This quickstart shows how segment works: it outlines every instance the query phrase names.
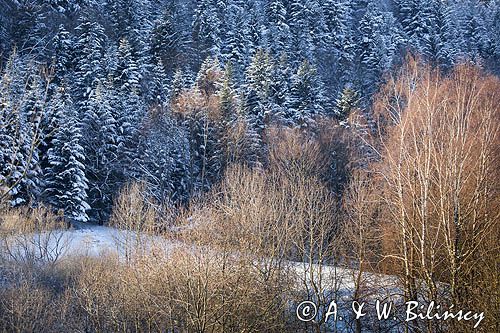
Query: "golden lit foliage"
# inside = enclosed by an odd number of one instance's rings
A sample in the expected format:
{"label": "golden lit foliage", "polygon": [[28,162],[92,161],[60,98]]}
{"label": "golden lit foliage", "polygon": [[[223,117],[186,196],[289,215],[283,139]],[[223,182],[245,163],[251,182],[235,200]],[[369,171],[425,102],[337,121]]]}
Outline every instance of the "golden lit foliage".
{"label": "golden lit foliage", "polygon": [[[385,245],[388,258],[397,259],[404,277],[406,296],[413,299],[419,296],[429,300],[440,297],[439,281],[450,285],[451,300],[455,305],[480,307],[493,318],[492,308],[499,309],[498,278],[500,204],[499,150],[500,136],[500,82],[498,78],[485,74],[478,68],[468,64],[459,65],[448,76],[411,60],[403,69],[399,77],[389,82],[379,98],[377,109],[382,133],[380,149],[382,160],[373,167],[381,188],[381,199],[387,236]],[[427,288],[421,288],[421,282],[426,282]]]}

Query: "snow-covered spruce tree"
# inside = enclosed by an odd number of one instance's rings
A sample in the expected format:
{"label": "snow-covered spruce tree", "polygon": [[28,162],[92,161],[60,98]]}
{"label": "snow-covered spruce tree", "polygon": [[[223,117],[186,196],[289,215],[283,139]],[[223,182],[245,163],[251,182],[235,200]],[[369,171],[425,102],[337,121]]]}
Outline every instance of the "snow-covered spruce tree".
{"label": "snow-covered spruce tree", "polygon": [[267,125],[273,116],[269,107],[271,101],[274,65],[270,54],[260,48],[253,57],[250,65],[246,68],[245,76],[243,106],[250,126],[261,135]]}
{"label": "snow-covered spruce tree", "polygon": [[2,75],[0,82],[0,204],[2,205],[9,201],[11,192],[17,190],[18,185],[15,183],[22,174],[17,165],[17,158],[18,144],[17,140],[19,131],[19,110],[16,108],[11,83],[14,80],[12,66],[13,58],[11,58]]}
{"label": "snow-covered spruce tree", "polygon": [[430,0],[426,0],[422,1],[418,0],[397,0],[396,2],[397,14],[407,41],[407,44],[410,48],[419,52],[423,51],[423,45],[426,35],[430,33],[431,15],[431,9]]}
{"label": "snow-covered spruce tree", "polygon": [[153,23],[156,11],[152,11],[152,4],[150,0],[110,0],[107,4],[113,35],[116,40],[126,38],[137,53],[135,55],[139,60],[141,71],[146,71],[150,54],[149,45]]}
{"label": "snow-covered spruce tree", "polygon": [[120,186],[123,181],[123,172],[117,158],[118,144],[118,132],[116,120],[113,114],[113,109],[111,105],[112,83],[108,81],[104,84],[98,81],[96,88],[89,93],[89,97],[83,117],[82,122],[82,142],[85,152],[85,173],[89,183],[88,196],[88,202],[91,208],[89,215],[91,219],[100,222],[104,222],[108,217],[113,200],[113,196]]}
{"label": "snow-covered spruce tree", "polygon": [[429,28],[429,33],[425,35],[422,42],[423,54],[434,64],[439,66],[444,69],[449,69],[453,64],[457,52],[454,48],[453,41],[453,37],[451,27],[451,16],[450,9],[448,5],[442,1],[438,0],[429,0],[431,22]]}
{"label": "snow-covered spruce tree", "polygon": [[178,30],[173,21],[173,14],[169,10],[165,10],[159,19],[153,23],[153,30],[151,36],[151,50],[155,58],[162,61],[163,66],[166,66],[165,71],[168,75],[172,75],[174,71],[181,63],[182,52],[185,43],[183,34]]}
{"label": "snow-covered spruce tree", "polygon": [[162,106],[167,104],[168,98],[170,94],[170,90],[169,81],[165,72],[162,60],[156,56],[155,63],[152,69],[151,80],[147,94],[148,94],[148,100],[149,104],[158,105]]}
{"label": "snow-covered spruce tree", "polygon": [[[238,94],[233,82],[232,68],[230,62],[225,68],[219,93],[220,123],[218,127],[221,143],[223,156],[222,167],[224,171],[230,163],[235,163],[244,164],[251,167],[258,166],[262,162],[263,152],[262,138],[252,126],[250,126],[249,121],[252,117],[248,117],[245,113],[245,106],[239,101]],[[252,105],[246,105],[246,109],[251,110]],[[257,97],[255,99],[256,106],[258,104]]]}
{"label": "snow-covered spruce tree", "polygon": [[323,3],[326,26],[327,30],[325,39],[327,44],[327,55],[324,60],[331,66],[323,66],[326,68],[333,68],[330,77],[334,84],[335,88],[343,86],[343,84],[351,79],[352,71],[352,66],[355,54],[355,50],[354,33],[351,22],[352,18],[352,12],[348,2],[344,1],[331,0],[327,0]]}
{"label": "snow-covered spruce tree", "polygon": [[340,97],[336,100],[335,107],[335,115],[340,121],[344,121],[349,117],[350,113],[359,107],[360,98],[358,92],[354,88],[349,85],[347,85],[342,91],[339,96]]}
{"label": "snow-covered spruce tree", "polygon": [[487,27],[487,31],[489,35],[488,50],[488,56],[491,68],[494,70],[497,75],[500,75],[500,34],[496,33],[496,32],[500,31],[500,0],[492,0],[487,8],[486,13],[488,13]]}
{"label": "snow-covered spruce tree", "polygon": [[[312,13],[310,11],[307,2],[302,0],[290,0],[288,15],[288,24],[290,28],[291,34],[290,62],[294,64],[300,63],[304,59],[308,59],[309,61],[313,61],[314,50],[313,35],[312,35],[314,26],[310,21]],[[316,22],[316,27],[322,22]],[[318,20],[318,17],[314,17],[314,20]]]}
{"label": "snow-covered spruce tree", "polygon": [[398,43],[397,32],[392,30],[395,24],[392,14],[380,11],[376,4],[370,3],[365,13],[361,19],[358,28],[357,53],[358,68],[357,79],[361,85],[361,93],[365,96],[370,96],[375,92],[382,77],[382,73],[392,65],[393,57],[396,47],[396,43]]}
{"label": "snow-covered spruce tree", "polygon": [[15,26],[12,31],[13,44],[17,45],[18,49],[23,52],[27,51],[34,55],[38,55],[44,51],[47,44],[49,43],[47,31],[47,27],[44,22],[45,16],[44,7],[42,1],[19,1],[17,4],[17,10],[15,10]]}
{"label": "snow-covered spruce tree", "polygon": [[474,61],[480,61],[483,57],[488,36],[483,14],[484,6],[480,0],[470,0],[469,1],[465,1],[461,4],[456,4],[455,14],[459,24],[458,32],[460,36],[460,42],[459,49],[461,58],[468,58]]}
{"label": "snow-covered spruce tree", "polygon": [[145,107],[144,102],[140,94],[140,86],[139,84],[141,76],[139,68],[132,52],[131,46],[126,39],[121,39],[118,51],[118,59],[117,70],[114,79],[114,85],[116,89],[117,98],[113,106],[117,113],[116,117],[117,125],[118,160],[124,177],[123,181],[132,176],[130,168],[134,161],[138,157],[137,144],[140,136],[139,129],[143,118],[145,114]]}
{"label": "snow-covered spruce tree", "polygon": [[53,88],[51,89],[51,93],[55,93],[57,89],[61,84],[65,77],[66,77],[72,66],[73,58],[72,49],[73,45],[72,40],[70,34],[66,29],[62,23],[59,27],[57,32],[53,40],[54,53],[52,59],[52,65],[54,72],[51,83]]}
{"label": "snow-covered spruce tree", "polygon": [[237,116],[236,91],[233,80],[233,67],[231,61],[225,66],[220,89],[218,93],[219,99],[219,105],[222,123],[222,126],[227,129],[233,123]]}
{"label": "snow-covered spruce tree", "polygon": [[281,121],[283,120],[287,113],[287,106],[286,104],[289,99],[291,82],[292,71],[289,64],[287,55],[283,53],[276,63],[273,69],[273,73],[271,87],[271,102],[269,106],[270,110],[274,117]]}
{"label": "snow-covered spruce tree", "polygon": [[279,56],[283,53],[287,53],[291,45],[291,33],[288,21],[287,7],[283,0],[270,0],[267,4],[266,11],[268,22],[268,31],[266,31],[268,42],[268,47],[275,56]]}
{"label": "snow-covered spruce tree", "polygon": [[312,0],[310,1],[306,1],[306,5],[308,9],[308,18],[307,16],[308,25],[314,48],[313,56],[316,58],[317,55],[325,51],[327,46],[328,41],[327,40],[328,30],[324,8],[323,1],[321,0]]}
{"label": "snow-covered spruce tree", "polygon": [[41,126],[47,110],[46,105],[46,98],[47,86],[46,82],[35,67],[28,65],[31,71],[27,79],[27,87],[18,104],[19,110],[19,116],[17,142],[16,163],[19,173],[16,173],[21,177],[18,181],[19,185],[15,191],[11,193],[11,202],[12,206],[18,206],[31,203],[36,204],[40,194],[42,183],[42,171],[40,165],[40,148],[47,145],[46,138],[46,134]]}
{"label": "snow-covered spruce tree", "polygon": [[189,147],[186,133],[179,127],[166,109],[159,107],[150,109],[145,121],[144,132],[144,137],[141,143],[141,158],[137,160],[136,165],[138,178],[142,180],[147,184],[151,194],[157,202],[185,202],[189,197],[190,188],[189,171],[188,167],[189,163]]}
{"label": "snow-covered spruce tree", "polygon": [[296,73],[292,77],[291,89],[287,105],[288,111],[287,115],[293,125],[301,129],[310,128],[315,126],[315,117],[325,113],[326,100],[323,89],[323,85],[320,78],[318,77],[316,69],[306,60],[305,60],[298,69]]}
{"label": "snow-covered spruce tree", "polygon": [[231,146],[232,144],[230,135],[232,127],[233,127],[237,117],[237,109],[238,107],[236,99],[236,90],[233,83],[233,68],[231,63],[227,63],[225,67],[220,89],[218,93],[219,101],[220,123],[216,125],[220,138],[222,154],[222,169],[225,169],[231,161]]}
{"label": "snow-covered spruce tree", "polygon": [[202,59],[204,59],[208,56],[216,56],[220,54],[222,43],[221,38],[223,30],[223,24],[221,16],[222,10],[220,1],[216,0],[199,0],[194,14],[192,32],[193,30],[193,41],[199,52],[198,56]]}
{"label": "snow-covered spruce tree", "polygon": [[170,92],[169,97],[170,101],[174,101],[182,92],[182,91],[188,87],[189,83],[186,77],[184,72],[180,69],[177,69],[174,74],[172,79]]}
{"label": "snow-covered spruce tree", "polygon": [[262,37],[264,23],[261,18],[265,16],[260,7],[258,7],[259,3],[249,3],[244,1],[244,12],[246,13],[245,28],[243,31],[245,35],[244,39],[246,43],[246,49],[248,57],[247,61],[250,61],[250,57],[254,55],[260,47],[264,46],[265,42],[263,36]]}
{"label": "snow-covered spruce tree", "polygon": [[222,57],[225,63],[229,61],[232,63],[234,77],[239,81],[241,81],[243,74],[243,70],[246,66],[250,57],[250,53],[253,48],[249,23],[249,14],[244,11],[244,2],[232,0],[229,3],[224,17],[227,28],[225,32],[224,39],[222,43]]}
{"label": "snow-covered spruce tree", "polygon": [[84,163],[85,161],[84,150],[81,144],[81,135],[80,122],[68,92],[63,83],[54,97],[55,101],[55,111],[58,128],[56,128],[51,148],[47,151],[48,161],[48,166],[45,172],[45,178],[43,196],[44,200],[56,210],[62,209],[66,218],[86,223],[89,219],[87,211],[90,207],[87,202],[87,192],[88,187]]}
{"label": "snow-covered spruce tree", "polygon": [[76,59],[74,85],[74,97],[73,99],[77,106],[79,114],[83,112],[91,91],[95,90],[98,81],[102,81],[105,77],[102,61],[104,56],[106,38],[103,27],[97,22],[91,21],[88,17],[82,16],[79,21],[81,23],[75,28],[78,35],[74,50]]}

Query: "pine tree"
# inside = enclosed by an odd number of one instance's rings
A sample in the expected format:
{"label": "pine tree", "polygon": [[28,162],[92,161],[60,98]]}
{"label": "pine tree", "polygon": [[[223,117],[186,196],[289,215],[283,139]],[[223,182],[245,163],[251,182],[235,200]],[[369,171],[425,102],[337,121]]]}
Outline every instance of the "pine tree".
{"label": "pine tree", "polygon": [[56,115],[58,127],[52,141],[52,147],[47,151],[49,165],[46,171],[45,180],[45,187],[43,195],[46,201],[53,207],[58,210],[63,209],[66,217],[71,220],[86,222],[89,220],[87,212],[90,207],[87,202],[87,195],[86,191],[88,188],[87,179],[85,175],[85,161],[84,150],[80,143],[81,139],[81,135],[78,117],[66,88],[62,86],[54,97],[57,102],[56,109]]}

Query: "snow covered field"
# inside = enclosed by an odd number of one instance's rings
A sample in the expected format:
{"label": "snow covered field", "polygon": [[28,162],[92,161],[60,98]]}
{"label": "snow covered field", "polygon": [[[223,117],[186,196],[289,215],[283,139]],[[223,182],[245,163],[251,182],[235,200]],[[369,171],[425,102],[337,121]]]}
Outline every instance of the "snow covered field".
{"label": "snow covered field", "polygon": [[40,259],[44,258],[48,261],[54,261],[69,257],[85,255],[90,256],[98,256],[106,254],[116,254],[120,256],[126,256],[133,248],[148,251],[163,249],[166,252],[173,248],[174,242],[170,241],[165,238],[157,236],[153,236],[114,228],[106,226],[92,225],[84,225],[74,229],[64,230],[57,230],[38,234],[10,236],[3,244],[3,251],[7,253],[9,257],[15,260],[32,259]]}

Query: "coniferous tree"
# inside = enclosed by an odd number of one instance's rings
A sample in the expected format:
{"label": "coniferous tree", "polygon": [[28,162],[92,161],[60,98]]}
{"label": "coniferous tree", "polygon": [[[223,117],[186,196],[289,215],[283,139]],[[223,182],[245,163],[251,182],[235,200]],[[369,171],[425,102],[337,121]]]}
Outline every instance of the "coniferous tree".
{"label": "coniferous tree", "polygon": [[139,129],[140,125],[145,114],[145,107],[142,99],[140,95],[140,84],[141,75],[139,67],[133,54],[131,46],[126,39],[121,39],[118,51],[118,63],[116,73],[114,80],[114,86],[116,87],[118,100],[115,99],[115,103],[114,107],[117,111],[116,119],[117,125],[118,158],[120,167],[123,172],[124,182],[130,175],[130,168],[138,156],[137,145],[140,136]]}
{"label": "coniferous tree", "polygon": [[91,208],[89,212],[90,217],[98,222],[103,222],[107,220],[113,201],[113,196],[123,182],[122,168],[118,160],[118,130],[111,103],[112,86],[109,81],[104,84],[99,81],[94,89],[90,92],[86,111],[83,115],[82,124],[82,142],[85,152],[85,172],[89,183],[88,196],[88,202]]}
{"label": "coniferous tree", "polygon": [[187,79],[184,73],[181,69],[177,69],[174,74],[172,80],[170,93],[169,97],[171,101],[175,100],[181,93],[184,89],[188,87],[189,84]]}
{"label": "coniferous tree", "polygon": [[247,68],[245,74],[245,83],[244,88],[245,90],[244,103],[243,107],[248,120],[251,127],[261,135],[272,117],[271,108],[268,107],[271,101],[272,90],[273,80],[272,82],[274,68],[272,59],[269,53],[263,50],[259,50],[254,56],[250,64]]}
{"label": "coniferous tree", "polygon": [[225,20],[227,27],[223,45],[222,54],[224,61],[230,61],[237,79],[242,79],[242,70],[248,62],[252,46],[251,34],[247,14],[244,10],[244,4],[239,1],[232,0],[228,5],[225,15]]}
{"label": "coniferous tree", "polygon": [[[292,39],[291,44],[292,58],[289,60],[293,63],[299,63],[304,59],[308,59],[309,61],[313,61],[314,47],[312,32],[314,27],[309,21],[312,15],[306,1],[300,0],[290,0],[290,3],[288,15],[289,24]],[[318,17],[314,17],[314,20],[318,20]],[[317,26],[320,22],[316,21]]]}
{"label": "coniferous tree", "polygon": [[475,61],[480,61],[482,57],[485,43],[485,38],[487,37],[485,23],[481,14],[481,9],[483,6],[480,1],[474,0],[464,2],[464,6],[457,9],[460,10],[459,17],[460,26],[459,30],[461,37],[460,49],[462,58],[467,58],[472,59]]}
{"label": "coniferous tree", "polygon": [[216,56],[220,54],[222,43],[221,38],[223,30],[220,13],[220,5],[218,0],[199,0],[194,14],[193,29],[193,40],[198,48],[202,60],[208,56]]}
{"label": "coniferous tree", "polygon": [[156,59],[160,59],[164,67],[167,66],[164,71],[168,74],[172,74],[175,68],[180,64],[184,42],[182,33],[176,30],[176,27],[172,21],[173,15],[170,11],[166,10],[160,18],[154,22],[151,38],[151,49],[153,54]]}
{"label": "coniferous tree", "polygon": [[37,55],[42,53],[49,42],[47,31],[47,27],[44,22],[45,18],[44,8],[42,3],[38,1],[22,0],[17,5],[17,10],[15,10],[15,26],[12,35],[14,42],[20,50],[26,51]]}
{"label": "coniferous tree", "polygon": [[359,34],[357,44],[358,70],[358,79],[361,83],[363,96],[371,96],[376,90],[378,85],[381,81],[382,73],[391,66],[398,41],[397,32],[393,30],[395,23],[392,14],[388,13],[382,13],[375,3],[370,3],[366,11],[360,20],[358,28]]}
{"label": "coniferous tree", "polygon": [[283,53],[287,53],[291,45],[291,33],[288,21],[287,7],[285,5],[283,0],[270,0],[267,5],[266,10],[268,21],[268,30],[266,33],[269,45],[268,46],[274,55],[280,55]]}
{"label": "coniferous tree", "polygon": [[355,43],[353,39],[354,32],[351,27],[351,22],[352,15],[350,7],[348,3],[344,1],[328,0],[324,4],[324,12],[327,32],[326,34],[327,52],[333,53],[333,56],[329,53],[324,61],[330,64],[330,59],[335,59],[331,64],[332,71],[331,78],[334,82],[336,86],[340,86],[350,79],[355,50]]}
{"label": "coniferous tree", "polygon": [[156,58],[155,65],[153,66],[151,83],[148,91],[149,99],[150,104],[157,105],[163,105],[167,103],[168,98],[170,94],[170,90],[168,78],[164,68],[163,63],[160,58]]}
{"label": "coniferous tree", "polygon": [[142,142],[141,157],[135,166],[138,170],[137,174],[147,184],[151,194],[157,202],[183,202],[188,198],[190,187],[188,168],[189,153],[188,142],[185,133],[176,123],[167,110],[160,107],[152,109],[148,114],[145,124],[145,129],[146,133]]}
{"label": "coniferous tree", "polygon": [[[11,198],[11,194],[16,193],[19,187],[18,183],[23,171],[17,164],[17,160],[19,147],[18,142],[20,116],[14,101],[15,97],[13,93],[12,82],[15,78],[12,76],[16,74],[13,69],[14,55],[9,59],[8,65],[2,75],[0,82],[0,200],[7,201],[12,205]],[[5,202],[0,202],[1,205]]]}
{"label": "coniferous tree", "polygon": [[304,129],[310,127],[314,127],[315,120],[314,118],[318,115],[324,114],[325,110],[326,100],[324,95],[322,82],[318,76],[315,68],[306,60],[305,60],[298,69],[296,74],[293,75],[292,80],[290,96],[287,102],[288,110],[288,116],[294,126]]}
{"label": "coniferous tree", "polygon": [[80,23],[76,28],[78,35],[75,45],[76,62],[74,88],[75,90],[74,100],[80,113],[86,112],[84,111],[90,92],[95,89],[98,81],[102,81],[105,77],[103,69],[102,61],[104,54],[106,37],[103,28],[98,22],[92,21],[87,17],[80,17]]}
{"label": "coniferous tree", "polygon": [[42,185],[42,174],[40,156],[40,147],[47,147],[46,134],[42,127],[42,122],[46,114],[46,85],[44,80],[35,68],[29,65],[28,67],[36,73],[29,73],[27,80],[28,83],[19,105],[18,140],[17,146],[18,150],[16,156],[21,178],[16,192],[11,194],[12,206],[18,206],[31,203],[35,205],[39,197]]}
{"label": "coniferous tree", "polygon": [[338,120],[342,121],[346,120],[349,116],[351,112],[359,107],[360,98],[358,92],[350,86],[346,86],[342,91],[339,97],[336,101],[335,110],[335,114]]}
{"label": "coniferous tree", "polygon": [[424,37],[423,44],[423,53],[433,63],[444,68],[450,68],[454,60],[456,51],[454,49],[452,44],[451,17],[450,10],[444,2],[439,0],[430,0],[430,15],[431,23],[429,29],[429,33]]}
{"label": "coniferous tree", "polygon": [[278,119],[283,120],[283,118],[287,113],[287,104],[286,104],[289,99],[290,92],[291,80],[292,71],[291,71],[287,56],[284,53],[278,60],[275,64],[273,74],[271,88],[271,103],[269,107],[273,115],[277,117]]}
{"label": "coniferous tree", "polygon": [[54,54],[52,60],[52,65],[54,70],[54,74],[52,78],[52,83],[54,87],[59,87],[64,79],[68,74],[72,67],[73,57],[71,53],[72,46],[73,46],[70,34],[65,28],[62,24],[58,27],[58,31],[53,40],[54,48]]}
{"label": "coniferous tree", "polygon": [[87,202],[87,195],[88,183],[85,173],[85,159],[84,150],[81,144],[81,132],[79,120],[67,90],[63,85],[59,89],[54,98],[56,102],[55,109],[57,125],[52,143],[52,147],[47,151],[48,159],[48,166],[45,173],[45,188],[43,194],[44,199],[54,208],[64,210],[64,214],[68,219],[83,222],[87,222],[89,219],[87,211],[90,207]]}

